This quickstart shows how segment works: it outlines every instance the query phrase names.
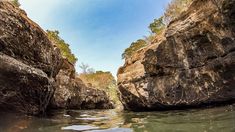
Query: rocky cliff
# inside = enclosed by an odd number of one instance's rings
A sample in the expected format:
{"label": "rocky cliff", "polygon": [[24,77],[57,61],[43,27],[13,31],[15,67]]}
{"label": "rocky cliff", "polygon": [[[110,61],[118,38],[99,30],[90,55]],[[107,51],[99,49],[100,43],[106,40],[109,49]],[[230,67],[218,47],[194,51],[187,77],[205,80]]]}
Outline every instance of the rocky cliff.
{"label": "rocky cliff", "polygon": [[54,78],[57,74],[60,68],[61,59],[59,50],[55,48],[52,44],[48,39],[45,33],[39,26],[26,17],[26,13],[18,8],[14,7],[13,5],[6,2],[0,2],[0,110],[17,111],[32,114],[38,114],[44,112],[54,92],[55,86],[54,87],[55,82]]}
{"label": "rocky cliff", "polygon": [[121,93],[121,99],[125,109],[138,111],[149,110],[155,110],[178,109],[192,107],[196,107],[208,105],[223,104],[235,101],[235,22],[235,0],[194,0],[190,7],[177,18],[169,24],[165,32],[164,38],[159,42],[148,46],[140,50],[130,58],[126,60],[125,65],[118,70],[118,86]]}
{"label": "rocky cliff", "polygon": [[75,69],[73,65],[68,60],[64,59],[63,62],[62,67],[57,76],[56,77],[57,88],[53,97],[51,105],[52,108],[56,109],[60,108],[65,109],[109,109],[113,108],[113,105],[110,100],[106,93],[104,91],[92,88],[87,87],[75,74]]}
{"label": "rocky cliff", "polygon": [[75,108],[79,109],[106,108],[111,108],[112,106],[105,92],[86,87],[81,80],[75,78],[75,71],[74,66],[61,56],[60,50],[49,40],[46,33],[35,23],[29,19],[24,11],[7,2],[0,2],[0,111],[7,111],[20,112],[34,115],[44,113],[47,109],[49,104],[55,108]]}

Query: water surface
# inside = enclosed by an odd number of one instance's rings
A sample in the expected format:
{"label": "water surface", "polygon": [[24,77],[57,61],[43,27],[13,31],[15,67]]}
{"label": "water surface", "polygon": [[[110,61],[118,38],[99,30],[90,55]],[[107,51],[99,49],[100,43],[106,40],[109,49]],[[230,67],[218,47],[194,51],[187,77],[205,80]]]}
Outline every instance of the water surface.
{"label": "water surface", "polygon": [[95,132],[235,132],[235,106],[230,105],[230,106],[206,109],[185,110],[177,111],[155,112],[143,112],[139,113],[129,112],[117,112],[114,110],[106,110],[78,111],[74,110],[70,111],[55,111],[53,115],[48,117],[40,118],[27,116],[23,116],[12,114],[0,113],[0,132],[74,132],[78,131]]}

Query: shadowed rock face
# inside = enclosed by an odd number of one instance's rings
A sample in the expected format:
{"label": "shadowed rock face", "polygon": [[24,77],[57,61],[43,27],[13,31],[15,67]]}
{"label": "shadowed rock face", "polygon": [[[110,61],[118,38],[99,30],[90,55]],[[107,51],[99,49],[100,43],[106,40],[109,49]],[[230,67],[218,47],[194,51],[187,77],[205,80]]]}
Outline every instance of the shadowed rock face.
{"label": "shadowed rock face", "polygon": [[35,115],[43,113],[48,109],[48,104],[50,104],[50,108],[97,109],[104,109],[113,108],[113,106],[107,95],[104,91],[86,87],[80,79],[75,78],[75,70],[74,66],[64,59],[62,59],[59,49],[51,43],[46,34],[40,27],[29,19],[24,11],[7,2],[0,2],[0,111],[5,111],[20,112]]}
{"label": "shadowed rock face", "polygon": [[53,45],[48,39],[44,31],[36,24],[29,19],[23,11],[7,2],[0,2],[0,110],[15,111],[21,112],[29,114],[38,114],[44,112],[54,92],[55,87],[55,83],[54,78],[57,74],[59,72],[61,60],[60,53]]}
{"label": "shadowed rock face", "polygon": [[191,5],[187,11],[183,12],[179,18],[170,23],[166,30],[165,37],[160,43],[156,43],[141,50],[131,58],[127,60],[124,66],[119,69],[118,76],[118,84],[121,95],[121,99],[125,109],[138,111],[149,110],[155,110],[178,109],[192,107],[197,107],[207,105],[223,104],[235,101],[235,22],[235,0],[195,0]]}
{"label": "shadowed rock face", "polygon": [[61,69],[56,77],[57,87],[54,95],[52,100],[51,107],[55,109],[57,108],[66,109],[109,109],[113,108],[113,105],[104,91],[87,87],[80,79],[75,76],[75,70],[73,65],[66,60],[64,60]]}

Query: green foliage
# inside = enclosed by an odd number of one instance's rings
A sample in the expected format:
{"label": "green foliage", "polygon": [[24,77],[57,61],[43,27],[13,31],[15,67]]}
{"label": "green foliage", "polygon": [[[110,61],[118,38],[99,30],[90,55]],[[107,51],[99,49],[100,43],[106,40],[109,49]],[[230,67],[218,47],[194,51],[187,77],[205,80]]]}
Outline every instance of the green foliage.
{"label": "green foliage", "polygon": [[179,16],[189,5],[192,1],[193,0],[172,0],[171,3],[169,3],[165,11],[164,15],[165,23],[167,24],[171,21]]}
{"label": "green foliage", "polygon": [[83,82],[89,86],[90,85],[95,88],[102,90],[104,90],[108,95],[113,102],[114,100],[114,103],[117,103],[119,99],[118,100],[117,93],[117,88],[116,81],[113,76],[110,72],[97,71],[93,73],[89,73],[83,74],[85,73],[80,74],[79,77]]}
{"label": "green foliage", "polygon": [[77,59],[74,54],[73,55],[69,47],[69,43],[68,45],[64,40],[60,38],[59,33],[59,31],[53,31],[47,30],[47,35],[50,40],[59,48],[63,57],[69,59],[67,60],[73,64],[75,64],[77,60]]}
{"label": "green foliage", "polygon": [[162,36],[162,32],[166,27],[167,24],[174,19],[180,15],[189,5],[192,1],[193,0],[172,0],[168,5],[165,11],[164,15],[157,19],[154,19],[154,22],[149,25],[149,29],[151,30],[151,34],[148,36],[144,36],[145,40],[143,40],[141,39],[136,42],[133,42],[130,46],[129,48],[125,49],[124,53],[122,54],[122,58],[125,59],[130,58],[135,52],[144,47],[147,45],[151,44],[154,40],[156,40]]}
{"label": "green foliage", "polygon": [[159,34],[165,27],[165,25],[163,21],[164,17],[163,16],[157,19],[154,19],[154,22],[149,25],[149,29],[150,29],[152,33]]}
{"label": "green foliage", "polygon": [[149,33],[151,34],[147,36],[143,36],[146,43],[146,45],[148,45],[152,44],[152,43],[155,39],[155,34],[151,33]]}
{"label": "green foliage", "polygon": [[18,7],[21,5],[18,0],[12,0],[12,4],[13,4]]}
{"label": "green foliage", "polygon": [[137,41],[132,43],[129,48],[125,49],[124,53],[122,54],[122,58],[125,59],[126,59],[132,56],[135,52],[144,47],[147,45],[146,41],[142,39],[141,39],[137,40]]}
{"label": "green foliage", "polygon": [[105,89],[111,84],[115,84],[116,82],[114,78],[110,72],[97,71],[93,73],[87,73],[85,74],[83,73],[78,76],[86,83],[91,83],[93,87],[94,86],[96,88],[101,89]]}

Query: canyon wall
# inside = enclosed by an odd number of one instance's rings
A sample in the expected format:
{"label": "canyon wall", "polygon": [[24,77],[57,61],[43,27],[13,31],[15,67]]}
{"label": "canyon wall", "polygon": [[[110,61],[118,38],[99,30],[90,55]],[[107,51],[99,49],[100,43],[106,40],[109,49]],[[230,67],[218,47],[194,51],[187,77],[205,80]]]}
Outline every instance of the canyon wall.
{"label": "canyon wall", "polygon": [[45,113],[50,108],[61,108],[68,109],[72,108],[81,109],[106,108],[112,108],[112,104],[104,91],[94,89],[86,87],[80,79],[76,79],[74,65],[70,64],[61,54],[59,49],[48,38],[47,34],[35,23],[29,19],[24,11],[8,2],[0,2],[0,111],[14,112],[18,112],[35,115]]}
{"label": "canyon wall", "polygon": [[106,92],[95,88],[91,88],[86,86],[81,79],[76,76],[74,66],[66,59],[64,59],[60,70],[56,77],[56,90],[51,103],[50,107],[54,109],[111,109],[114,107]]}
{"label": "canyon wall", "polygon": [[194,0],[188,9],[184,12],[176,19],[169,24],[161,41],[157,43],[154,43],[140,50],[130,58],[126,60],[124,66],[121,67],[118,72],[118,86],[121,93],[121,100],[125,108],[125,109],[137,111],[156,110],[183,109],[188,108],[230,103],[235,101],[235,22],[235,0]]}

